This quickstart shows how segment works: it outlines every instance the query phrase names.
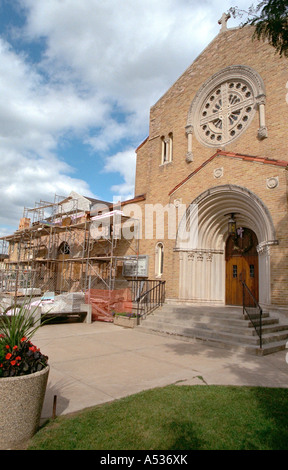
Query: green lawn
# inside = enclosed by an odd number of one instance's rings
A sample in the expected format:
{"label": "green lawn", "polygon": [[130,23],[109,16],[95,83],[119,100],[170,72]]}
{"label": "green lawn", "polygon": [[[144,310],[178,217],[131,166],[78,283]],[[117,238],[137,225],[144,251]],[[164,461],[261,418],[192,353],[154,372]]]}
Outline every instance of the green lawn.
{"label": "green lawn", "polygon": [[276,388],[209,386],[179,386],[174,385],[143,392],[126,398],[85,410],[74,415],[59,417],[45,425],[30,442],[29,449],[34,450],[149,450],[252,450],[256,449],[269,450],[288,450],[288,390]]}

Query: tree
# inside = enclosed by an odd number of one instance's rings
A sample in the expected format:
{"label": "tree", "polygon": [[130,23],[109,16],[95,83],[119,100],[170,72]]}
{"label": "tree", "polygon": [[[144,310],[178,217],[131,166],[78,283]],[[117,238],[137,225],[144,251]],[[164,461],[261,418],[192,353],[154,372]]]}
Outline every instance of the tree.
{"label": "tree", "polygon": [[268,43],[275,48],[277,53],[281,56],[288,57],[288,0],[264,0],[259,3],[255,9],[253,5],[247,11],[241,10],[236,7],[231,7],[229,11],[234,17],[242,17],[246,14],[247,18],[243,26],[249,24],[255,26],[255,31],[253,37],[263,41],[268,40]]}

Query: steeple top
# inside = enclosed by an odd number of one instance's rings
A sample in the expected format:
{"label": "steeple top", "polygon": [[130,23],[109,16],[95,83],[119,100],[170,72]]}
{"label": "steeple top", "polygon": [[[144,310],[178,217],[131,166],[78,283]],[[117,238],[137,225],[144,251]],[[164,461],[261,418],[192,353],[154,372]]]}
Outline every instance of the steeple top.
{"label": "steeple top", "polygon": [[231,17],[230,13],[223,13],[221,17],[218,21],[218,24],[222,24],[221,25],[220,33],[227,31],[227,23],[228,21]]}

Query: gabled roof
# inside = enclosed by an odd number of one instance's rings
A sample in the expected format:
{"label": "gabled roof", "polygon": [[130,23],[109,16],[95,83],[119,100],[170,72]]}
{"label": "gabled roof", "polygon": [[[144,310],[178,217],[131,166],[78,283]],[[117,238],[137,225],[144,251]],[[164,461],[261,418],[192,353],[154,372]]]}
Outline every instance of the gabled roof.
{"label": "gabled roof", "polygon": [[86,196],[82,196],[86,199],[89,200],[92,204],[101,203],[106,205],[110,205],[111,203],[112,202],[105,201],[98,199],[93,198]]}
{"label": "gabled roof", "polygon": [[138,150],[149,140],[149,136],[147,137],[146,138],[136,149],[135,152],[137,153]]}
{"label": "gabled roof", "polygon": [[262,157],[246,155],[220,150],[216,150],[218,151],[196,169],[183,180],[178,184],[169,192],[169,197],[178,189],[196,174],[203,168],[217,157],[221,156],[239,159],[251,162],[258,162],[263,164],[267,164],[279,166],[284,168],[288,166],[288,161],[272,159],[267,157]]}

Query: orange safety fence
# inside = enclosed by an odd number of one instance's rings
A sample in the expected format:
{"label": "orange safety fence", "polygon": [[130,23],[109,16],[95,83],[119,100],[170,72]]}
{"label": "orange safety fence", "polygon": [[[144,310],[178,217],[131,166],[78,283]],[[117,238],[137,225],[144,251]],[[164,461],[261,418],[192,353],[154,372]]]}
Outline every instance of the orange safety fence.
{"label": "orange safety fence", "polygon": [[115,313],[120,313],[124,312],[132,314],[132,300],[131,291],[128,287],[124,289],[111,290],[97,289],[91,289],[85,292],[85,303],[91,304],[92,308],[92,321],[98,321],[113,322],[113,317]]}

